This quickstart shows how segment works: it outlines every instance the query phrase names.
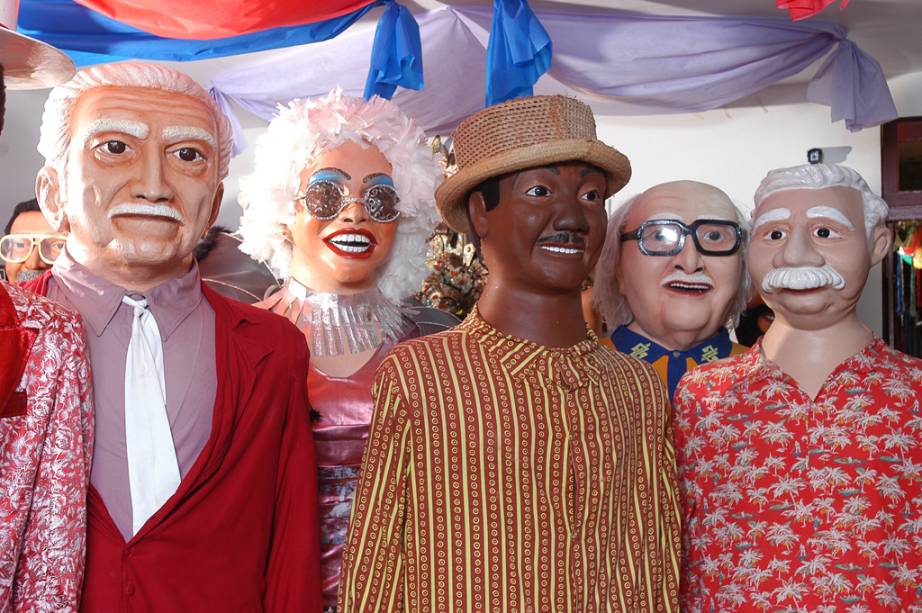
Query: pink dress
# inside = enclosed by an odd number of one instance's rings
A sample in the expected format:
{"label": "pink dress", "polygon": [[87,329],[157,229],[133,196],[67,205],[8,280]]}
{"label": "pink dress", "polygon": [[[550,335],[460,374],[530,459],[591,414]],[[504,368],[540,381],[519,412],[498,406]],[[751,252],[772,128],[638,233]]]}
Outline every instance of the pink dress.
{"label": "pink dress", "polygon": [[341,557],[347,534],[353,496],[358,479],[364,446],[368,434],[373,408],[371,388],[376,369],[394,344],[386,341],[357,372],[348,377],[331,377],[313,367],[309,368],[308,381],[309,398],[313,411],[312,416],[316,458],[318,469],[318,497],[321,526],[321,579],[325,606],[335,606],[340,577]]}
{"label": "pink dress", "polygon": [[[307,390],[311,408],[316,461],[318,466],[318,492],[321,544],[321,579],[325,610],[335,610],[340,580],[340,569],[343,550],[346,541],[353,497],[357,485],[365,442],[368,436],[373,410],[371,390],[376,370],[390,350],[399,342],[445,330],[459,322],[454,316],[416,303],[390,307],[396,312],[396,329],[402,330],[397,340],[384,340],[364,365],[352,375],[345,377],[333,377],[312,366],[308,369]],[[256,305],[286,317],[301,329],[308,341],[308,346],[312,348],[311,329],[324,333],[323,325],[312,329],[312,322],[367,316],[368,311],[362,309],[363,297],[351,296],[352,305],[359,308],[347,315],[327,312],[315,317],[304,297],[310,291],[290,279],[281,290]],[[346,346],[345,337],[334,334],[333,346],[339,342]],[[370,294],[370,303],[383,300],[378,296]]]}
{"label": "pink dress", "polygon": [[[316,459],[318,467],[318,493],[321,542],[321,580],[325,607],[334,610],[337,602],[342,554],[346,542],[352,503],[359,475],[364,448],[369,432],[373,409],[371,390],[377,368],[396,343],[385,341],[359,370],[349,377],[332,377],[313,367],[308,371],[308,392],[312,415]],[[424,315],[400,341],[426,335],[450,327],[457,321],[453,316],[430,309],[419,309]]]}

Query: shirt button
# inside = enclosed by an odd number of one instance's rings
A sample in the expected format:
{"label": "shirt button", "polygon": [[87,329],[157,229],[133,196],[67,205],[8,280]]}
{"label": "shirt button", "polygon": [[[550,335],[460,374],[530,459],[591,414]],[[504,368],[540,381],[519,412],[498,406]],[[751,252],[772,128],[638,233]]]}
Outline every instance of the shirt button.
{"label": "shirt button", "polygon": [[126,584],[125,592],[128,597],[133,596],[135,592],[135,584],[131,583],[127,583],[129,584]]}
{"label": "shirt button", "polygon": [[681,353],[681,352],[676,350],[672,352],[672,355],[677,358],[680,357]]}

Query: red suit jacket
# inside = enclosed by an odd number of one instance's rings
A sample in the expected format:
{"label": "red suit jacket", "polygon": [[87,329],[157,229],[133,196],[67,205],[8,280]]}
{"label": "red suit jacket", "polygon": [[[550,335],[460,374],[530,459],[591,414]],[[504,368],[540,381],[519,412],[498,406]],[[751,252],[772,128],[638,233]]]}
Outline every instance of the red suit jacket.
{"label": "red suit jacket", "polygon": [[[203,291],[215,314],[218,387],[210,438],[175,494],[127,544],[121,536],[97,491],[91,487],[88,499],[87,561],[81,610],[91,612],[189,612],[193,611],[274,612],[321,611],[316,472],[306,390],[308,352],[303,335],[283,317],[228,299],[203,286]],[[37,293],[47,294],[48,273],[30,284]]]}

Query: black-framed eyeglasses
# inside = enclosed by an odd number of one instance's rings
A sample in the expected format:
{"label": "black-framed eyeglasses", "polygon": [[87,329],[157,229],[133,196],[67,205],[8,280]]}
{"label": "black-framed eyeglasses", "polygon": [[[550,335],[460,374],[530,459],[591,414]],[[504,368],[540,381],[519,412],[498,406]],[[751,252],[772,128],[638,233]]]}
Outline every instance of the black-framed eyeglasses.
{"label": "black-framed eyeglasses", "polygon": [[384,184],[372,185],[362,197],[345,196],[343,189],[339,184],[332,181],[319,180],[311,183],[303,195],[299,195],[298,199],[303,201],[306,209],[314,218],[324,221],[328,221],[337,217],[344,208],[353,202],[361,202],[372,220],[381,223],[389,223],[394,221],[401,215],[397,207],[400,200],[394,187]]}
{"label": "black-framed eyeglasses", "polygon": [[635,231],[625,232],[620,235],[621,240],[637,240],[642,254],[650,256],[672,256],[681,252],[685,244],[685,237],[691,235],[697,249],[702,255],[723,256],[732,255],[738,251],[746,234],[737,222],[725,220],[699,219],[689,225],[679,220],[667,219],[657,219],[644,222]]}

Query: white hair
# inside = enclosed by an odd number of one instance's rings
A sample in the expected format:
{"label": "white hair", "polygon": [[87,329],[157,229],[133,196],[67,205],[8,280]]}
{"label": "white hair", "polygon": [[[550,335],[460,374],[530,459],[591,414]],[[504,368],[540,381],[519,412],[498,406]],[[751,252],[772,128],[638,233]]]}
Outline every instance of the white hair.
{"label": "white hair", "polygon": [[[634,316],[627,301],[619,289],[616,273],[620,261],[621,233],[626,230],[624,224],[632,208],[643,199],[644,194],[640,194],[627,201],[612,213],[608,225],[605,243],[595,269],[593,289],[593,305],[610,331],[621,325],[626,325],[633,321]],[[730,306],[727,325],[736,327],[741,314],[745,311],[751,292],[751,280],[746,263],[748,247],[748,222],[738,206],[731,202],[737,221],[746,234],[741,246],[742,263],[739,284]]]}
{"label": "white hair", "polygon": [[211,111],[216,125],[218,146],[218,180],[223,180],[227,175],[232,152],[233,140],[230,122],[204,88],[185,73],[163,65],[138,62],[125,62],[97,65],[81,70],[69,81],[52,89],[45,104],[38,147],[39,153],[44,156],[46,164],[62,170],[65,165],[72,135],[71,117],[76,104],[81,95],[90,90],[100,87],[131,87],[155,89],[191,97],[200,101]]}
{"label": "white hair", "polygon": [[[807,164],[786,168],[771,170],[762,181],[756,191],[754,197],[756,209],[770,196],[778,192],[803,189],[822,189],[834,187],[846,187],[859,191],[862,197],[864,221],[866,234],[869,239],[874,229],[886,220],[888,213],[888,206],[882,198],[872,192],[867,184],[858,172],[849,167],[831,164]],[[754,209],[753,214],[754,220],[756,214]]]}
{"label": "white hair", "polygon": [[374,145],[387,158],[393,169],[392,177],[400,199],[398,206],[400,213],[395,241],[378,283],[379,288],[386,298],[396,303],[417,292],[428,272],[425,261],[429,237],[439,220],[434,204],[434,191],[442,176],[442,168],[426,141],[423,131],[392,102],[378,97],[367,100],[344,96],[339,87],[323,97],[307,100],[294,100],[279,110],[257,142],[253,172],[241,179],[238,200],[243,210],[239,231],[243,239],[240,249],[257,260],[268,263],[279,277],[287,277],[293,247],[285,229],[296,220],[295,200],[301,185],[301,173],[323,153],[351,141],[363,146]]}

